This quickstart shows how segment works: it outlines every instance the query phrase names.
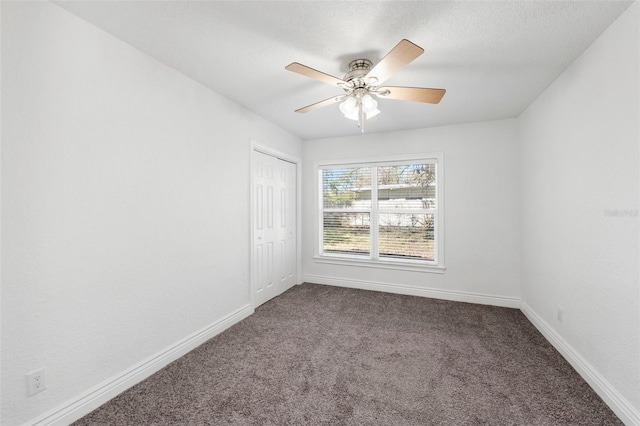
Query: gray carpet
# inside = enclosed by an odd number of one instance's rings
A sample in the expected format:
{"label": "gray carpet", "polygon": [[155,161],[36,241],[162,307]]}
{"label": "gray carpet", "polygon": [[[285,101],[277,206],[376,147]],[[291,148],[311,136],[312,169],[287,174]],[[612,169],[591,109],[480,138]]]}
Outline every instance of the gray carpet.
{"label": "gray carpet", "polygon": [[618,419],[586,383],[529,322],[519,310],[309,284],[303,284],[264,304],[252,315],[78,421],[76,425],[510,425],[622,425]]}

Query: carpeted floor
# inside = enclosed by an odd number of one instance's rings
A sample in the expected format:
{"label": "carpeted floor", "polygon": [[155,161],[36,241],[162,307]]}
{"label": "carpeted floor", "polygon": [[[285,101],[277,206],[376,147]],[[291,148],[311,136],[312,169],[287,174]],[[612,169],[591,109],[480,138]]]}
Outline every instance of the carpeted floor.
{"label": "carpeted floor", "polygon": [[529,322],[519,310],[309,284],[303,284],[264,304],[252,315],[78,421],[75,425],[509,425],[622,425],[618,419],[586,383]]}

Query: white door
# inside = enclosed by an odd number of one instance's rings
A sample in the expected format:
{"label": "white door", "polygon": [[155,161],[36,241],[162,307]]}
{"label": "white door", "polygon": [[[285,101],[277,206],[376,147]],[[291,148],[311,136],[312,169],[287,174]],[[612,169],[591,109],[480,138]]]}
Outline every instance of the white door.
{"label": "white door", "polygon": [[252,272],[254,299],[256,307],[287,290],[296,283],[296,165],[292,163],[254,150],[252,154],[253,176],[253,239]]}

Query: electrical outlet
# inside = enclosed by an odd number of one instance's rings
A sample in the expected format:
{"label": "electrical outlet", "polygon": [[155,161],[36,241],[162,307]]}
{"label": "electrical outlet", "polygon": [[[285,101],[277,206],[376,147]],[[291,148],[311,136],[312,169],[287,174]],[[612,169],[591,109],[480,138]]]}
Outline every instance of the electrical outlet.
{"label": "electrical outlet", "polygon": [[45,368],[40,369],[27,374],[27,390],[28,396],[31,396],[46,389],[45,372]]}

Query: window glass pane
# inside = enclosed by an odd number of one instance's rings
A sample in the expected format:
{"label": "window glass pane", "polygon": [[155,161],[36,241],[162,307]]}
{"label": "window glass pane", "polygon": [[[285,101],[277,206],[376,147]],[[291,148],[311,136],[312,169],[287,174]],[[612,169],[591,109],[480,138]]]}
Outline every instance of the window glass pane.
{"label": "window glass pane", "polygon": [[371,168],[338,168],[334,169],[322,169],[323,205],[324,208],[345,208],[357,210],[362,209],[367,210],[371,208]]}
{"label": "window glass pane", "polygon": [[434,260],[434,214],[429,214],[391,213],[393,214],[380,214],[379,219],[379,253],[381,258],[417,259],[420,260]]}
{"label": "window glass pane", "polygon": [[323,252],[328,253],[359,254],[369,255],[370,250],[370,213],[331,213],[325,212],[323,215]]}
{"label": "window glass pane", "polygon": [[378,178],[378,208],[382,210],[387,209],[436,209],[436,195],[435,191],[436,173],[436,164],[407,164],[409,165],[389,166],[381,166],[377,168]]}

